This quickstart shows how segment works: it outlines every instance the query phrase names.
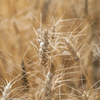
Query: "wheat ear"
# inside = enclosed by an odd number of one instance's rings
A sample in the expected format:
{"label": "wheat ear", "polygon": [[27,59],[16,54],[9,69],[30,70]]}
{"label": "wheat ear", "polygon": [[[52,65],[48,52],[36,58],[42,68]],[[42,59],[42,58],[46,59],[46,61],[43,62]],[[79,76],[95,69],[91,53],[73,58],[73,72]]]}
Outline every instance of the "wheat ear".
{"label": "wheat ear", "polygon": [[9,100],[9,94],[10,96],[12,86],[10,82],[8,83],[7,81],[7,84],[4,88],[3,95],[1,99],[2,100]]}
{"label": "wheat ear", "polygon": [[[76,62],[79,63],[81,62],[80,56],[79,53],[78,54],[73,45],[74,44],[72,44],[68,41],[65,39],[65,42],[69,51],[73,57]],[[87,76],[82,66],[80,65],[81,68],[84,75],[87,80],[88,83],[90,87],[92,86],[90,80]]]}
{"label": "wheat ear", "polygon": [[25,89],[23,90],[28,92],[29,90],[29,83],[27,78],[27,74],[26,67],[24,63],[24,61],[22,61],[22,66],[21,64],[22,70],[22,74],[21,72],[22,78],[22,84],[24,87]]}

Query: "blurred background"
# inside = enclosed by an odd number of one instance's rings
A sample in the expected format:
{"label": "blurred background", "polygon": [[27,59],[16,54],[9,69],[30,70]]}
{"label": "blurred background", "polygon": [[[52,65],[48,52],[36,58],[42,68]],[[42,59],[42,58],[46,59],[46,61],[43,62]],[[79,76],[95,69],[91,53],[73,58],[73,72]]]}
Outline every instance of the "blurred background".
{"label": "blurred background", "polygon": [[[98,38],[100,34],[100,0],[0,0],[0,78],[4,79],[2,80],[8,79],[17,75],[20,73],[20,68],[23,58],[25,58],[29,59],[36,54],[30,42],[30,41],[34,41],[35,44],[37,42],[33,40],[37,39],[36,38],[36,36],[32,28],[33,26],[36,30],[40,28],[40,25],[36,19],[37,19],[40,21],[41,16],[40,16],[42,13],[42,25],[46,26],[50,21],[53,16],[53,18],[52,25],[59,20],[59,19],[63,14],[63,19],[83,18],[84,20],[85,18],[85,24],[82,26],[81,26],[79,30],[82,30],[84,25],[88,24],[86,23],[92,24],[90,23],[94,22],[89,28],[85,30],[86,37],[84,41],[86,41],[90,43],[91,41],[95,41],[99,49],[99,38]],[[89,67],[86,67],[86,69],[90,68],[91,71],[91,67],[88,66],[95,66],[95,73],[94,71],[96,81],[100,79],[100,70],[98,70],[100,66],[99,61],[99,52],[95,50],[94,57],[95,58],[92,59],[93,55],[92,53],[87,56],[86,55],[85,64]],[[89,56],[92,60],[93,61],[87,61],[87,59]],[[71,26],[72,22],[71,23],[70,21],[66,23]],[[66,31],[69,29],[67,28],[63,28],[64,31]],[[25,53],[28,49],[28,51],[25,55]],[[90,71],[88,70],[87,70],[88,72]],[[27,62],[30,63],[32,62]],[[91,77],[93,76],[88,76]]]}

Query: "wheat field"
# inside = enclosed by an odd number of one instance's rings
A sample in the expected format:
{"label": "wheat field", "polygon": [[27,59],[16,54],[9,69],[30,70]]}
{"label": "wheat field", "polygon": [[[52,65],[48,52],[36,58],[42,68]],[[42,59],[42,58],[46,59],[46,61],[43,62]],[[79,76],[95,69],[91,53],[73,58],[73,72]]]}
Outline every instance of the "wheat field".
{"label": "wheat field", "polygon": [[100,100],[100,41],[100,27],[99,29],[100,23],[100,0],[0,0],[0,100]]}

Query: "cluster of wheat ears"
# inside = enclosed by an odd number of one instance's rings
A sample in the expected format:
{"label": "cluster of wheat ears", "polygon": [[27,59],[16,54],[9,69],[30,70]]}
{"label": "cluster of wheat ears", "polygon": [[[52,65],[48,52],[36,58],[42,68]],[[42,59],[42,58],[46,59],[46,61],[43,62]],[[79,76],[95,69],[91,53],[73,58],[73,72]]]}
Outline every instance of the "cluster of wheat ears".
{"label": "cluster of wheat ears", "polygon": [[[85,34],[83,33],[85,29],[89,27],[91,24],[86,25],[81,31],[77,32],[77,29],[84,23],[82,23],[74,28],[73,31],[69,31],[72,29],[73,25],[72,24],[71,26],[67,32],[63,32],[62,33],[61,28],[66,26],[66,22],[64,26],[60,23],[68,21],[73,21],[73,24],[77,21],[83,21],[83,19],[82,18],[68,19],[62,20],[62,16],[55,24],[50,27],[50,24],[48,24],[48,27],[44,28],[40,22],[36,19],[40,24],[40,28],[36,31],[33,27],[34,32],[36,35],[37,39],[35,39],[38,45],[34,44],[34,41],[30,41],[36,53],[36,54],[33,58],[26,60],[23,59],[21,67],[21,72],[15,77],[9,81],[4,82],[1,78],[2,84],[0,86],[4,89],[0,89],[2,93],[1,100],[16,100],[29,100],[27,99],[34,100],[99,100],[99,87],[95,87],[98,82],[100,81],[96,82],[93,86],[92,83],[93,79],[90,79],[89,76],[84,67],[84,60],[86,56],[85,56],[87,52],[87,49],[89,53],[94,47],[98,47],[96,46],[98,45],[94,46],[93,43],[88,43],[86,40],[84,43]],[[28,64],[27,66],[24,64],[33,59],[37,59],[38,60],[31,63],[32,71],[27,71]],[[12,89],[13,85],[18,82],[19,80],[22,85],[23,86],[19,86]],[[88,90],[89,91],[83,89],[87,86],[85,86],[85,82],[87,84]],[[29,51],[27,50],[25,54]],[[89,73],[91,74],[91,70]]]}
{"label": "cluster of wheat ears", "polygon": [[[1,90],[0,99],[3,100],[100,100],[100,80],[96,80],[99,76],[98,77],[99,70],[96,75],[96,73],[97,69],[93,67],[96,66],[99,59],[100,54],[99,45],[98,41],[100,41],[99,37],[95,39],[91,33],[91,27],[95,22],[95,21],[90,23],[84,18],[79,18],[65,19],[64,20],[63,15],[56,21],[55,20],[55,16],[56,10],[54,14],[51,18],[51,19],[47,25],[42,25],[42,14],[40,14],[40,20],[39,20],[32,14],[36,23],[39,25],[38,29],[34,28],[34,26],[31,27],[32,33],[34,34],[35,38],[30,40],[30,44],[24,54],[20,65],[17,63],[13,63],[9,62],[16,68],[13,68],[13,72],[17,73],[17,75],[11,73],[7,73],[10,78],[6,77],[5,78],[5,79],[0,76],[0,92]],[[11,54],[6,52],[2,49],[0,49],[0,57],[2,58],[2,62],[6,63],[5,62],[5,60],[10,61],[9,59],[4,58],[4,57],[3,53],[12,57],[16,60],[17,62],[18,58]],[[32,56],[27,58],[26,56],[29,51],[30,53],[30,49],[31,47],[31,52],[35,52],[31,55]],[[15,30],[18,30],[16,23],[14,23],[14,26]],[[12,22],[16,20],[14,18]],[[25,18],[27,18],[27,14]]]}

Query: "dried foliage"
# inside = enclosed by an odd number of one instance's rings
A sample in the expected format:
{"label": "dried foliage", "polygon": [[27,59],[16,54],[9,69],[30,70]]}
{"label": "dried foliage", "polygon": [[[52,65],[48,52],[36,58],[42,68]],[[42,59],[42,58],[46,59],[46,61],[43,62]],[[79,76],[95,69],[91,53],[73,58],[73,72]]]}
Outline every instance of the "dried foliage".
{"label": "dried foliage", "polygon": [[100,44],[99,46],[100,38],[100,27],[99,29],[100,23],[100,7],[99,9],[100,1],[98,0],[0,0],[0,70],[0,99],[3,100],[100,100],[100,59],[99,61],[100,55]]}

